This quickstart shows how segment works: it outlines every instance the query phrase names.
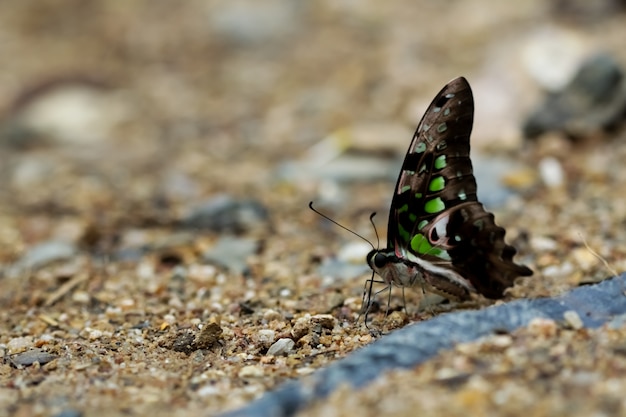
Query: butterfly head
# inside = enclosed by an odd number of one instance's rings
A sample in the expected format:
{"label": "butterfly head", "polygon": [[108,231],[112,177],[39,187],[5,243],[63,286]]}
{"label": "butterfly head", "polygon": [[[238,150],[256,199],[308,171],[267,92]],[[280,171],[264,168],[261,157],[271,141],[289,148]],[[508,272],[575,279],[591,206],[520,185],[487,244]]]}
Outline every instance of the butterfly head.
{"label": "butterfly head", "polygon": [[410,287],[414,285],[416,281],[421,277],[420,271],[414,266],[398,257],[393,250],[387,249],[382,250],[378,249],[373,249],[367,256],[366,260],[371,269],[382,278],[383,282],[403,287]]}
{"label": "butterfly head", "polygon": [[367,254],[366,260],[371,269],[380,275],[380,271],[385,268],[388,264],[397,262],[398,258],[392,253],[384,252],[378,249],[373,249]]}

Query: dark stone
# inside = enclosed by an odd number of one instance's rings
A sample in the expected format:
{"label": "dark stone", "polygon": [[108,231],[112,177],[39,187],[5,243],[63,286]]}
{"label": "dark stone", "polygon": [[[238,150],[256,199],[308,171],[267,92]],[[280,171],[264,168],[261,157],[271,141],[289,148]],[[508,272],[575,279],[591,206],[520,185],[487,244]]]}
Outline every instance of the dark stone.
{"label": "dark stone", "polygon": [[41,365],[43,365],[57,358],[57,356],[49,353],[40,349],[34,349],[12,356],[11,359],[12,363],[23,366],[30,366],[37,362]]}
{"label": "dark stone", "polygon": [[206,229],[218,232],[228,232],[241,233],[268,221],[268,210],[259,202],[251,199],[241,200],[236,200],[229,196],[225,195],[219,195],[208,200],[191,209],[190,211],[181,221],[182,227],[201,229]]}
{"label": "dark stone", "polygon": [[218,240],[214,246],[203,254],[204,261],[224,267],[231,271],[239,274],[243,274],[247,268],[247,258],[258,251],[259,247],[259,242],[253,239],[241,238],[230,236],[224,236]]}
{"label": "dark stone", "polygon": [[624,119],[626,115],[626,80],[622,69],[612,57],[605,54],[601,54],[592,57],[583,63],[573,80],[561,91],[548,95],[542,104],[537,107],[527,118],[523,125],[523,133],[528,138],[535,138],[546,132],[555,131],[561,131],[573,138],[578,138],[590,135],[597,132],[611,130],[618,126]]}

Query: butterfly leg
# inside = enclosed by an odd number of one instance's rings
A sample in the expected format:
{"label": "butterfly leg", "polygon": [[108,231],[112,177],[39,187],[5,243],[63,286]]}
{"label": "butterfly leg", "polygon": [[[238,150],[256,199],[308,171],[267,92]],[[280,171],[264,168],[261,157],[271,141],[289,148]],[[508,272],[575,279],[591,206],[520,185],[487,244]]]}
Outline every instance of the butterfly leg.
{"label": "butterfly leg", "polygon": [[[359,314],[357,318],[357,322],[360,320],[361,316],[364,316],[364,322],[367,329],[371,330],[368,325],[368,316],[374,300],[375,300],[377,295],[386,290],[389,289],[390,293],[389,298],[387,309],[389,308],[391,293],[391,284],[381,280],[374,280],[374,272],[370,279],[366,280],[364,290],[362,301],[362,305]],[[373,284],[375,283],[386,284],[385,288],[379,291],[373,292]]]}
{"label": "butterfly leg", "polygon": [[389,288],[388,295],[388,300],[385,315],[385,320],[388,316],[390,306],[391,298],[391,294],[392,284],[388,285],[388,290]]}
{"label": "butterfly leg", "polygon": [[370,278],[370,279],[366,280],[363,293],[361,308],[359,314],[357,318],[357,323],[363,314],[365,326],[369,329],[367,322],[368,315],[371,307],[372,294],[373,282],[379,282],[374,280],[374,272]]}
{"label": "butterfly leg", "polygon": [[403,306],[405,313],[407,316],[408,318],[408,312],[406,304],[405,292],[405,288],[403,285],[402,290],[402,294]]}

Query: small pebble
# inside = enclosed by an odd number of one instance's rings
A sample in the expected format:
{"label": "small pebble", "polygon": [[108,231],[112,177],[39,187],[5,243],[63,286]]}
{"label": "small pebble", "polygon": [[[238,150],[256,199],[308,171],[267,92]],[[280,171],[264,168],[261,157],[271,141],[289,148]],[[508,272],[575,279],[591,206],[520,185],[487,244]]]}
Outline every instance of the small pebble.
{"label": "small pebble", "polygon": [[275,310],[271,309],[268,309],[263,312],[263,320],[264,320],[268,322],[275,320],[281,320],[285,317]]}
{"label": "small pebble", "polygon": [[331,331],[334,327],[337,321],[332,315],[328,314],[318,314],[311,317],[311,323],[314,324],[318,324],[323,328],[330,329]]}
{"label": "small pebble", "polygon": [[223,332],[223,330],[218,323],[209,323],[204,326],[194,342],[197,349],[205,349],[209,348],[218,342]]}
{"label": "small pebble", "polygon": [[552,265],[544,268],[542,272],[545,277],[555,278],[558,277],[565,277],[573,273],[576,269],[571,262],[566,261],[559,265]]}
{"label": "small pebble", "polygon": [[541,28],[532,32],[530,37],[521,54],[522,63],[529,75],[542,87],[550,91],[554,91],[564,88],[575,74],[586,52],[584,46],[584,40],[574,32],[551,27]]}
{"label": "small pebble", "polygon": [[274,330],[268,329],[262,329],[258,331],[257,336],[257,342],[261,345],[265,347],[272,345],[274,342],[276,337],[276,333]]}
{"label": "small pebble", "polygon": [[91,298],[88,292],[80,290],[78,290],[72,293],[72,301],[76,302],[76,303],[85,305],[86,304],[90,302]]}
{"label": "small pebble", "polygon": [[23,352],[27,349],[33,346],[33,337],[17,337],[9,340],[6,346],[7,348],[7,353],[11,354]]}
{"label": "small pebble", "polygon": [[391,329],[399,328],[408,322],[408,317],[404,311],[394,311],[390,314],[389,314],[385,321],[387,326]]}
{"label": "small pebble", "polygon": [[529,332],[546,337],[554,337],[557,333],[558,327],[555,321],[550,319],[539,318],[532,319],[528,325]]}
{"label": "small pebble", "polygon": [[597,265],[600,261],[597,256],[593,254],[590,250],[585,247],[579,247],[581,248],[576,248],[571,251],[571,255],[573,260],[578,264],[578,266],[584,270],[589,270],[593,267]]}
{"label": "small pebble", "polygon": [[182,226],[194,229],[207,229],[218,232],[233,232],[237,233],[247,231],[260,225],[265,223],[268,219],[269,214],[267,208],[257,201],[253,200],[237,200],[227,195],[218,195],[195,206],[191,208],[188,213],[181,221]]}
{"label": "small pebble", "polygon": [[96,329],[86,328],[85,330],[87,331],[88,335],[88,340],[93,341],[101,338],[104,336],[104,332],[100,330]]}
{"label": "small pebble", "polygon": [[367,255],[372,249],[368,243],[360,241],[356,241],[347,244],[342,247],[337,254],[337,259],[344,262],[349,262],[361,264],[363,263]]}
{"label": "small pebble", "polygon": [[38,364],[43,365],[57,358],[57,356],[44,351],[40,349],[33,349],[16,355],[11,358],[12,362],[18,365],[29,366],[35,363],[40,363]]}
{"label": "small pebble", "polygon": [[561,163],[555,158],[550,157],[546,157],[541,160],[538,167],[541,177],[545,185],[550,188],[555,188],[563,186],[565,181],[564,177],[565,177]]}
{"label": "small pebble", "polygon": [[536,235],[531,237],[530,241],[530,245],[534,252],[538,252],[553,251],[557,249],[558,245],[555,240],[544,236]]}
{"label": "small pebble", "polygon": [[513,341],[511,335],[506,334],[504,335],[496,335],[492,337],[489,341],[491,345],[499,348],[506,348],[512,345]]}
{"label": "small pebble", "polygon": [[573,329],[578,330],[584,327],[584,324],[582,320],[576,311],[570,310],[565,312],[564,312],[563,316],[567,324]]}
{"label": "small pebble", "polygon": [[198,396],[203,397],[211,396],[219,394],[221,392],[219,387],[217,387],[214,385],[209,383],[204,385],[197,390],[196,393]]}
{"label": "small pebble", "polygon": [[268,349],[267,354],[268,355],[276,356],[283,355],[291,351],[295,345],[295,343],[292,339],[288,338],[282,338],[278,340]]}
{"label": "small pebble", "polygon": [[36,270],[45,266],[53,262],[65,260],[69,259],[76,255],[77,251],[76,247],[69,243],[61,241],[46,241],[32,247],[14,264],[7,270],[6,274],[10,277],[17,277],[26,271]]}
{"label": "small pebble", "polygon": [[243,367],[239,370],[238,375],[241,378],[255,378],[262,377],[264,376],[264,372],[262,368],[258,366],[254,365],[248,365]]}
{"label": "small pebble", "polygon": [[298,318],[294,324],[291,330],[291,334],[295,340],[298,340],[304,336],[308,333],[310,329],[310,325],[311,317],[307,315],[303,317]]}
{"label": "small pebble", "polygon": [[257,251],[259,245],[256,240],[244,238],[239,238],[231,236],[226,236],[219,239],[213,248],[204,253],[203,257],[205,261],[214,263],[224,267],[233,272],[241,274],[247,267],[246,259]]}

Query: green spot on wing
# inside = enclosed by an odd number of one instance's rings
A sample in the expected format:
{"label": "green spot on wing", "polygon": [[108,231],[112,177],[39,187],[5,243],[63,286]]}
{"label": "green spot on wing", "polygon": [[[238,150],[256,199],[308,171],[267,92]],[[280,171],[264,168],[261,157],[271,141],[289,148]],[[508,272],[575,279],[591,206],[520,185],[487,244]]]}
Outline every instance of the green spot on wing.
{"label": "green spot on wing", "polygon": [[418,225],[418,230],[420,230],[424,228],[429,222],[426,220],[422,220]]}
{"label": "green spot on wing", "polygon": [[434,162],[434,167],[437,169],[441,169],[445,167],[446,167],[446,155],[441,155],[437,157]]}
{"label": "green spot on wing", "polygon": [[461,190],[458,194],[458,198],[463,201],[467,199],[467,196],[464,190]]}
{"label": "green spot on wing", "polygon": [[432,179],[429,185],[429,190],[434,192],[443,190],[445,187],[445,179],[441,176]]}
{"label": "green spot on wing", "polygon": [[432,247],[424,235],[418,234],[412,238],[410,243],[411,245],[411,249],[416,253],[420,254],[424,254],[428,252]]}
{"label": "green spot on wing", "polygon": [[431,213],[431,214],[440,212],[444,210],[445,209],[445,205],[441,198],[437,197],[425,203],[424,208],[424,209],[427,213]]}
{"label": "green spot on wing", "polygon": [[423,153],[426,149],[426,145],[424,142],[420,142],[415,148],[415,153]]}
{"label": "green spot on wing", "polygon": [[410,190],[411,188],[411,186],[410,185],[407,185],[403,186],[400,190],[400,194],[404,193]]}
{"label": "green spot on wing", "polygon": [[409,206],[408,208],[408,204],[404,204],[403,206],[398,209],[398,213],[408,212]]}
{"label": "green spot on wing", "polygon": [[447,129],[447,124],[444,122],[437,126],[437,131],[440,133],[442,133],[446,131]]}
{"label": "green spot on wing", "polygon": [[418,254],[425,255],[427,254],[441,258],[445,260],[449,260],[451,259],[447,251],[434,247],[433,247],[425,236],[421,234],[416,234],[411,240],[410,244],[413,251]]}
{"label": "green spot on wing", "polygon": [[421,193],[415,193],[415,197],[418,199],[421,199],[423,196],[423,194]]}
{"label": "green spot on wing", "polygon": [[413,214],[415,213],[410,213],[409,216],[409,221],[410,219],[411,223],[415,223],[415,222],[417,219],[417,215]]}
{"label": "green spot on wing", "polygon": [[429,254],[446,260],[451,260],[451,259],[447,251],[437,248],[433,248],[430,252]]}

